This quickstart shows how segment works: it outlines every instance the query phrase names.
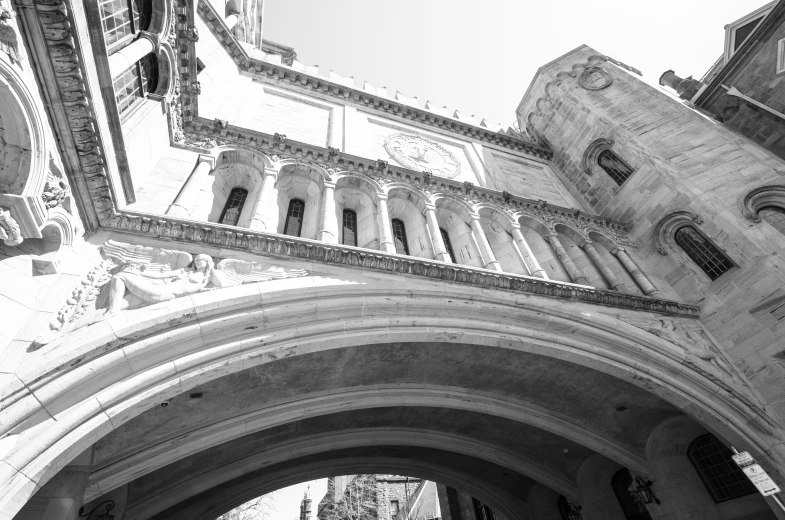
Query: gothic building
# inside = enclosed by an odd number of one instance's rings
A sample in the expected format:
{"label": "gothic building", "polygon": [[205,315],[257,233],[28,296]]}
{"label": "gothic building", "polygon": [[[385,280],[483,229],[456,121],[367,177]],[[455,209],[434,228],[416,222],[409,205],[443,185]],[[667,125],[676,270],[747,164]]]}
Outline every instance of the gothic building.
{"label": "gothic building", "polygon": [[667,71],[660,80],[676,96],[643,82],[635,69],[584,45],[541,67],[515,111],[521,132],[332,73],[299,61],[292,48],[262,39],[263,0],[0,0],[0,513],[0,520],[164,520],[211,520],[254,497],[288,485],[334,475],[411,475],[439,484],[440,517],[446,520],[641,520],[785,518],[772,498],[764,498],[731,460],[732,448],[748,452],[778,485],[785,486],[785,304],[783,256],[785,249],[785,0],[774,2],[729,25],[724,55],[700,81]]}

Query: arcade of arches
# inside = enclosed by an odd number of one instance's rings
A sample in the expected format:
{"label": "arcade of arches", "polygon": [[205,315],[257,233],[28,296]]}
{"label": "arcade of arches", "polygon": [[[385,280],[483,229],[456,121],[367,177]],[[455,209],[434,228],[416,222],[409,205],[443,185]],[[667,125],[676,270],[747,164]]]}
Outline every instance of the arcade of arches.
{"label": "arcade of arches", "polygon": [[[583,46],[541,68],[516,112],[521,131],[478,121],[341,77],[298,61],[293,49],[261,39],[262,1],[22,0],[12,7],[0,0],[2,28],[18,36],[18,49],[0,41],[0,465],[0,520],[75,520],[93,510],[88,520],[213,520],[244,502],[285,486],[334,475],[408,475],[436,483],[442,520],[734,520],[785,519],[772,499],[760,496],[730,460],[731,447],[747,450],[779,485],[785,485],[785,397],[782,362],[783,281],[785,190],[782,159],[644,83],[624,65]],[[744,174],[718,183],[714,176],[733,168]],[[678,126],[678,143],[667,136]]]}

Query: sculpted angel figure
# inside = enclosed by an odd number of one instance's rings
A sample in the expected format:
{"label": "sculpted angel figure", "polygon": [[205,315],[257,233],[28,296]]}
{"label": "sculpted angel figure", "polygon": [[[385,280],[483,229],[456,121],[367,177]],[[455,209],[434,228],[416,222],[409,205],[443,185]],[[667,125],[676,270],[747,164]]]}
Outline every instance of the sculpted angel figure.
{"label": "sculpted angel figure", "polygon": [[129,300],[125,298],[126,291],[147,303],[157,303],[196,293],[206,288],[210,282],[217,287],[226,287],[234,284],[215,269],[214,262],[210,256],[203,254],[197,254],[190,267],[160,272],[132,271],[122,271],[111,278],[110,284],[108,316],[114,315],[127,308],[130,304]]}

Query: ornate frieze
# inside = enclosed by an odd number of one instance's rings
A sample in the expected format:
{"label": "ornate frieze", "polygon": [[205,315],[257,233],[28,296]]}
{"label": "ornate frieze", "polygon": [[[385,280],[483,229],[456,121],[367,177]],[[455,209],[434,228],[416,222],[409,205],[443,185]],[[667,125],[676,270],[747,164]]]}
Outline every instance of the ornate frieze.
{"label": "ornate frieze", "polygon": [[420,171],[449,179],[453,179],[459,175],[461,165],[450,152],[437,143],[417,135],[405,134],[396,134],[389,137],[385,143],[385,148],[392,158],[411,170]]}

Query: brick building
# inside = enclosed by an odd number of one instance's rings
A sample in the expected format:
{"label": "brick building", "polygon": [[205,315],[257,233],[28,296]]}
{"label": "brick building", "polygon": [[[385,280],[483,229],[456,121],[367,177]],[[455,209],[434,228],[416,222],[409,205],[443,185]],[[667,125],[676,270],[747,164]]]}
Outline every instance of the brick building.
{"label": "brick building", "polygon": [[[411,516],[418,502],[444,520],[752,520],[785,519],[773,499],[762,497],[730,459],[732,446],[749,452],[778,485],[785,486],[785,291],[785,164],[782,150],[783,0],[768,4],[729,26],[725,53],[702,82],[666,73],[661,79],[684,99],[642,82],[635,69],[584,45],[541,67],[515,111],[521,132],[303,64],[291,47],[262,39],[263,0],[14,0],[1,0],[0,19],[0,520],[76,520],[81,515],[122,520],[212,520],[248,500],[279,488],[328,475],[372,475],[375,515]],[[342,497],[357,481],[335,478],[332,492]],[[413,492],[395,475],[422,477]]]}

